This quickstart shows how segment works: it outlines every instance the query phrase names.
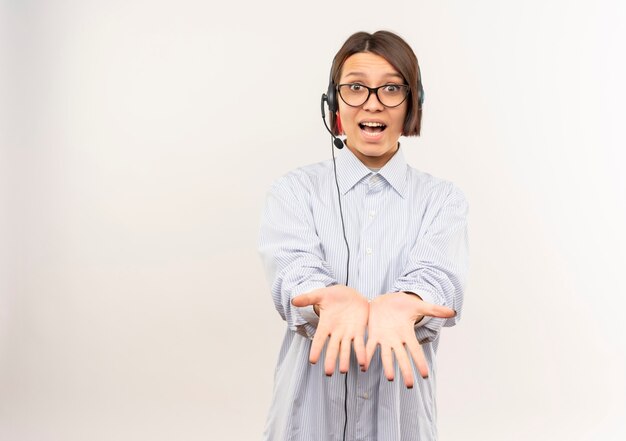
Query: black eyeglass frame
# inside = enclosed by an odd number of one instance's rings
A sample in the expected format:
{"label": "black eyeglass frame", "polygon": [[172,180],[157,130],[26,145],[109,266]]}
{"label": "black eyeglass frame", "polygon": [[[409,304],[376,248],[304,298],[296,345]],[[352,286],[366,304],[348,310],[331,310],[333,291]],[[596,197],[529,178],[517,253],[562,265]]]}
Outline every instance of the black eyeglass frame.
{"label": "black eyeglass frame", "polygon": [[[374,92],[378,101],[385,107],[390,108],[394,108],[399,106],[404,103],[409,95],[411,88],[406,84],[399,84],[389,83],[373,88],[371,88],[361,83],[356,82],[354,83],[342,83],[337,86],[337,91],[343,102],[347,105],[351,107],[359,107],[363,105],[368,101],[370,97],[372,92]],[[358,85],[367,89],[368,90],[368,94],[365,100],[361,104],[357,105],[353,105],[348,103],[343,97],[341,93],[341,86],[351,86],[353,85]],[[388,86],[394,86],[404,88],[405,92],[403,100],[396,105],[392,106],[385,105],[378,94],[378,90]]]}

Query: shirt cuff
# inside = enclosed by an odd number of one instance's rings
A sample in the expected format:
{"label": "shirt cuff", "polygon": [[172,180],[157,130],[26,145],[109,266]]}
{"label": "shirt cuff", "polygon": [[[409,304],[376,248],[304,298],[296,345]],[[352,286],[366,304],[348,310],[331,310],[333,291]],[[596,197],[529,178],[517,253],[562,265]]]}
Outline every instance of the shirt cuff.
{"label": "shirt cuff", "polygon": [[315,313],[314,308],[312,305],[308,305],[310,306],[302,307],[298,307],[298,311],[302,318],[308,322],[310,324],[316,327],[318,327],[317,326],[319,322],[319,316]]}

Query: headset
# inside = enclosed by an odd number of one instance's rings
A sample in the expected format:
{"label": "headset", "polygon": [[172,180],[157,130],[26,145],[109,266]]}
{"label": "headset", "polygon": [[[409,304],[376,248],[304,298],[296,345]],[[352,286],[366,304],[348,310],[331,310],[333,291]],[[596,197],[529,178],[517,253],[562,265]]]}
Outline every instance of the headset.
{"label": "headset", "polygon": [[[330,134],[333,140],[333,145],[338,149],[342,149],[344,146],[344,142],[333,134],[326,121],[325,107],[324,104],[326,102],[328,106],[330,115],[338,111],[337,92],[337,88],[332,79],[332,66],[329,76],[329,82],[327,92],[322,94],[321,101],[321,109],[322,119],[326,129]],[[333,151],[333,161],[335,161],[334,150]],[[335,176],[336,174],[336,166],[335,168]],[[333,65],[334,67],[334,60]]]}
{"label": "headset", "polygon": [[[329,127],[326,121],[325,104],[326,102],[330,114],[336,113],[339,107],[337,96],[338,95],[337,86],[334,82],[332,76],[332,71],[335,64],[335,60],[333,60],[329,77],[328,85],[326,93],[323,93],[321,97],[321,113],[323,122],[326,129],[330,134],[332,139],[332,144],[335,148],[340,149],[344,148],[345,142],[336,136]],[[341,200],[341,194],[338,182],[336,164],[335,151],[331,145],[334,175],[337,192],[342,231],[347,253],[346,266],[346,276],[345,285],[348,286],[349,278],[350,250],[347,238]],[[346,372],[344,379],[344,416],[343,441],[346,441],[347,422],[348,412],[347,408],[348,390],[348,372]],[[421,77],[421,71],[417,63],[417,78],[418,108],[421,109],[424,101],[424,92]]]}
{"label": "headset", "polygon": [[[334,82],[332,76],[332,71],[335,64],[335,60],[333,60],[329,77],[328,85],[326,93],[323,93],[321,99],[321,112],[323,121],[326,128],[333,138],[333,144],[337,149],[342,149],[344,145],[343,141],[335,136],[330,129],[326,121],[325,107],[324,104],[326,102],[330,114],[332,114],[337,112],[339,108],[337,96],[338,95],[337,86]],[[416,89],[418,94],[418,108],[421,109],[424,102],[424,97],[425,95],[421,78],[421,71],[418,63],[417,65],[417,85]]]}

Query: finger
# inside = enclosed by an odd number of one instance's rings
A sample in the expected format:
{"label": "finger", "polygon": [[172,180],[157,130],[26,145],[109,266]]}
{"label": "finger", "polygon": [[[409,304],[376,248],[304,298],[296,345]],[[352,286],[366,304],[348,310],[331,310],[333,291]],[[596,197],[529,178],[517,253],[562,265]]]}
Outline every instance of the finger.
{"label": "finger", "polygon": [[336,363],[339,350],[340,343],[340,339],[331,334],[326,350],[325,361],[325,374],[330,377],[334,372],[336,367]]}
{"label": "finger", "polygon": [[356,357],[359,365],[362,371],[365,371],[366,361],[367,358],[365,346],[364,339],[363,335],[357,335],[354,339],[353,344]]}
{"label": "finger", "polygon": [[381,345],[381,359],[385,376],[389,381],[393,381],[395,372],[391,347],[386,345],[384,346]]}
{"label": "finger", "polygon": [[366,371],[369,367],[372,358],[375,352],[377,347],[377,343],[375,339],[371,337],[371,333],[365,346],[366,355],[364,368]]}
{"label": "finger", "polygon": [[414,384],[413,370],[406,352],[404,345],[394,349],[394,354],[397,362],[405,384],[408,389],[412,388]]}
{"label": "finger", "polygon": [[323,348],[329,335],[329,334],[325,327],[318,326],[318,328],[315,333],[311,346],[309,359],[310,363],[315,364],[318,362]]}
{"label": "finger", "polygon": [[320,304],[322,297],[322,295],[314,291],[313,292],[302,294],[293,298],[291,301],[292,305],[299,307],[303,307],[311,305]]}
{"label": "finger", "polygon": [[408,339],[405,344],[408,350],[411,355],[417,369],[419,373],[422,378],[427,378],[429,373],[428,364],[424,355],[423,350],[421,346],[418,342],[416,338]]}
{"label": "finger", "polygon": [[450,308],[444,306],[436,305],[425,302],[423,302],[420,309],[420,315],[443,318],[451,318],[456,315],[456,311]]}
{"label": "finger", "polygon": [[351,342],[349,338],[345,338],[341,341],[340,350],[340,356],[339,369],[340,373],[347,373],[349,369],[350,358],[351,350]]}

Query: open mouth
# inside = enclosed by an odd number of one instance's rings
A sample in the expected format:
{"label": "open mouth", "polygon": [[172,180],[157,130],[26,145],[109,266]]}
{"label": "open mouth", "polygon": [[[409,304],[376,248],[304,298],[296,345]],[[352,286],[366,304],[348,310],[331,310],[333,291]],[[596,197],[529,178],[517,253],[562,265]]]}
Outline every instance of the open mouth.
{"label": "open mouth", "polygon": [[387,126],[385,124],[378,122],[369,122],[365,121],[358,124],[361,129],[367,133],[374,134],[380,133],[385,130]]}

